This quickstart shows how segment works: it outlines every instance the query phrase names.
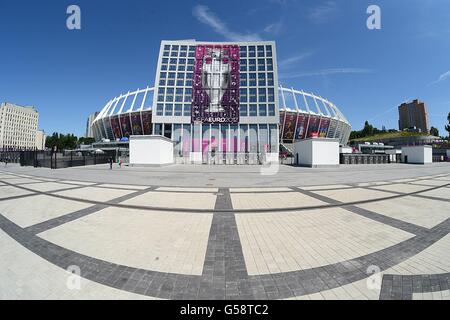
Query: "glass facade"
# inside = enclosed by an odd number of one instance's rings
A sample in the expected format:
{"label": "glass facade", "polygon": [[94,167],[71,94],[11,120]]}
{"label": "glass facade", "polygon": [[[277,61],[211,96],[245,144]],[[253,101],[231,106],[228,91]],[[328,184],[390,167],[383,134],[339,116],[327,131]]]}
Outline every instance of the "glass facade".
{"label": "glass facade", "polygon": [[[276,64],[276,50],[274,42],[236,43],[200,43],[193,41],[162,41],[154,88],[141,89],[118,97],[112,100],[103,108],[94,124],[94,131],[98,140],[104,138],[112,140],[127,138],[132,135],[161,135],[174,140],[174,153],[177,158],[188,158],[194,153],[202,153],[203,162],[210,163],[210,157],[220,155],[218,163],[240,163],[239,157],[244,156],[246,163],[254,156],[261,158],[268,154],[279,154],[279,143],[291,143],[301,139],[319,137],[338,138],[343,145],[347,143],[351,128],[348,122],[334,105],[324,99],[292,89],[279,88]],[[235,99],[238,104],[238,122],[196,121],[192,116],[196,82],[209,89],[206,99],[215,99],[216,103]],[[217,101],[216,87],[212,89],[207,86],[213,79],[205,79],[204,68],[215,70],[212,74],[220,78],[219,84],[227,83],[228,87],[224,85]],[[221,58],[221,68],[218,72],[211,63],[211,54],[198,57],[199,48],[213,48]],[[230,89],[237,91],[229,96]],[[224,67],[228,62],[230,67]]]}

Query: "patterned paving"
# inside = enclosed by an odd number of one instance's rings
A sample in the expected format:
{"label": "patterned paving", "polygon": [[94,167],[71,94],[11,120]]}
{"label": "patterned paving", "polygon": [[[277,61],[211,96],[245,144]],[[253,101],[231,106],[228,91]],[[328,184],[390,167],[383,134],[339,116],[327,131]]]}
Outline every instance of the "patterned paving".
{"label": "patterned paving", "polygon": [[[450,174],[429,175],[413,178],[351,184],[322,185],[305,187],[221,188],[191,187],[187,188],[89,182],[27,175],[0,171],[0,298],[51,299],[125,299],[148,298],[177,299],[450,299]],[[81,269],[82,290],[70,290],[67,286],[67,268],[75,265]],[[379,271],[373,276],[372,268]]]}

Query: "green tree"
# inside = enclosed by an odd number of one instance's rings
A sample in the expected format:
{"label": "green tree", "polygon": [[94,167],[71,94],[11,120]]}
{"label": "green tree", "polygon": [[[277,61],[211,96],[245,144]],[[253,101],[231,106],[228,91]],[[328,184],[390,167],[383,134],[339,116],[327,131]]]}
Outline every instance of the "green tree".
{"label": "green tree", "polygon": [[94,138],[86,137],[80,137],[78,141],[78,144],[80,145],[84,144],[82,145],[90,145],[95,142],[95,139]]}
{"label": "green tree", "polygon": [[430,134],[434,136],[439,137],[439,130],[437,128],[433,127],[431,127],[430,130]]}

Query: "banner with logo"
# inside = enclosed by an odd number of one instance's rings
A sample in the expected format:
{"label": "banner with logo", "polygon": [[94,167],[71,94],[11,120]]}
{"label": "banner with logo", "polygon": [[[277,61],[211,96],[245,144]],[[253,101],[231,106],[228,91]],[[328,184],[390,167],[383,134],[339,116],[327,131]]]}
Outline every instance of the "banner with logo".
{"label": "banner with logo", "polygon": [[193,80],[193,88],[191,118],[191,123],[226,123],[235,124],[239,123],[239,104],[240,64],[239,45],[198,45],[196,48],[194,73]]}

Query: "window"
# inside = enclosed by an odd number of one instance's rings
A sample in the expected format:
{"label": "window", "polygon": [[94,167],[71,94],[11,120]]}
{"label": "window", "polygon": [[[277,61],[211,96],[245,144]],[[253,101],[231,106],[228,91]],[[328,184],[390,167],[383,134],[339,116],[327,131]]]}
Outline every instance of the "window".
{"label": "window", "polygon": [[256,71],[256,60],[254,59],[249,59],[249,63],[248,70],[251,71]]}
{"label": "window", "polygon": [[168,74],[168,78],[171,79],[175,79],[175,72],[169,72]]}
{"label": "window", "polygon": [[179,59],[179,65],[185,65],[186,63],[186,59]]}
{"label": "window", "polygon": [[245,73],[241,73],[240,76],[240,86],[243,87],[247,86],[247,74]]}
{"label": "window", "polygon": [[246,104],[241,104],[239,108],[240,112],[240,117],[246,117],[248,113],[248,105]]}
{"label": "window", "polygon": [[275,100],[274,94],[274,90],[273,88],[269,88],[268,91],[268,102],[274,102]]}
{"label": "window", "polygon": [[249,102],[257,102],[257,90],[254,88],[250,88],[249,91]]}
{"label": "window", "polygon": [[268,115],[271,116],[275,116],[275,105],[273,104],[269,104],[268,107]]}
{"label": "window", "polygon": [[263,59],[258,59],[258,71],[265,71],[265,60]]}
{"label": "window", "polygon": [[259,88],[258,92],[259,94],[259,102],[266,102],[267,97],[266,96],[266,89],[264,88]]}
{"label": "window", "polygon": [[173,51],[177,51],[179,48],[179,46],[177,45],[172,45],[172,49]]}
{"label": "window", "polygon": [[249,116],[252,117],[256,117],[257,115],[257,105],[255,104],[250,104],[249,111]]}
{"label": "window", "polygon": [[168,80],[167,83],[168,86],[174,86],[175,85],[175,81],[173,80]]}
{"label": "window", "polygon": [[273,59],[267,59],[267,70],[269,71],[273,71]]}
{"label": "window", "polygon": [[256,73],[250,73],[249,76],[249,86],[253,87],[256,86]]}
{"label": "window", "polygon": [[172,116],[173,114],[173,104],[166,104],[165,109],[165,115],[168,116]]}
{"label": "window", "polygon": [[249,57],[255,57],[256,55],[256,50],[255,46],[249,46]]}
{"label": "window", "polygon": [[273,73],[268,73],[267,76],[268,82],[267,80],[267,85],[270,86],[274,86],[274,77]]}
{"label": "window", "polygon": [[160,74],[160,78],[163,79],[167,77],[167,72],[161,72]]}
{"label": "window", "polygon": [[163,116],[163,108],[164,110],[163,104],[157,104],[157,109],[156,111],[158,112],[156,112],[158,116]]}
{"label": "window", "polygon": [[169,57],[169,51],[164,51],[163,53],[163,57]]}
{"label": "window", "polygon": [[185,104],[184,107],[184,116],[191,116],[191,105],[189,104]]}
{"label": "window", "polygon": [[259,73],[258,76],[258,86],[266,86],[265,73]]}
{"label": "window", "polygon": [[247,102],[247,89],[240,89],[240,101],[241,103],[245,102],[243,103]]}
{"label": "window", "polygon": [[259,107],[259,116],[267,116],[267,105],[263,104],[260,104]]}
{"label": "window", "polygon": [[164,50],[170,50],[170,45],[165,45],[164,48]]}
{"label": "window", "polygon": [[176,71],[176,65],[170,65],[169,67],[169,71]]}
{"label": "window", "polygon": [[174,115],[177,116],[181,116],[182,114],[182,104],[176,104],[175,107],[175,111]]}

